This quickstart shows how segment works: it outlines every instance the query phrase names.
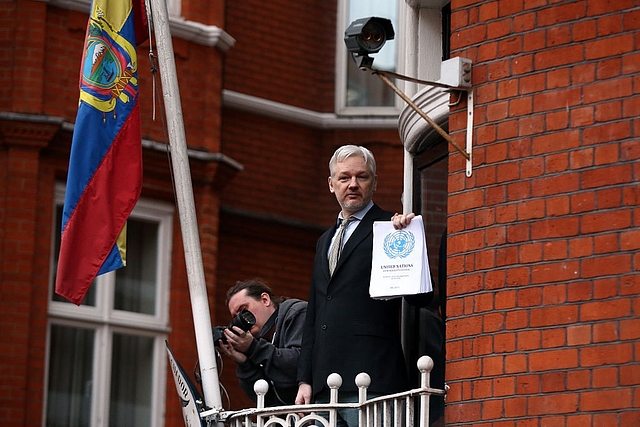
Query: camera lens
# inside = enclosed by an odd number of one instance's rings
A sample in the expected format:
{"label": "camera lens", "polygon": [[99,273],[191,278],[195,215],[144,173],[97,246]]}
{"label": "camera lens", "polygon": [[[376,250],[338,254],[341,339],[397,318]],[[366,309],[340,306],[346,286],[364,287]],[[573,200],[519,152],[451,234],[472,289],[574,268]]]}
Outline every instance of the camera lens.
{"label": "camera lens", "polygon": [[378,49],[385,43],[386,39],[385,33],[383,27],[376,22],[368,22],[363,28],[359,40],[361,46],[366,49],[372,51]]}
{"label": "camera lens", "polygon": [[247,310],[243,310],[243,311],[237,314],[232,320],[231,324],[229,325],[229,329],[233,330],[232,327],[235,326],[239,327],[242,330],[246,332],[256,323],[256,319],[252,312]]}

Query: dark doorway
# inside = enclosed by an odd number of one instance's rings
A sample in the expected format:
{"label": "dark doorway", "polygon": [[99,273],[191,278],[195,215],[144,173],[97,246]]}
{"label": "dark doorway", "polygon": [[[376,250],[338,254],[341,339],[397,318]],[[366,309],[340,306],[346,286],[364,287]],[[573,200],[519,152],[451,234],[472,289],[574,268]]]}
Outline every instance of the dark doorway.
{"label": "dark doorway", "polygon": [[[448,177],[448,147],[444,140],[440,139],[432,144],[423,144],[419,153],[414,157],[413,200],[413,211],[423,216],[430,270],[434,289],[433,299],[419,307],[406,303],[403,312],[403,339],[408,366],[411,370],[412,387],[420,387],[420,375],[414,363],[421,355],[428,355],[435,361],[430,380],[431,387],[444,389],[445,355],[446,283],[446,244]],[[430,407],[430,426],[441,425],[444,412],[444,398],[432,395]]]}

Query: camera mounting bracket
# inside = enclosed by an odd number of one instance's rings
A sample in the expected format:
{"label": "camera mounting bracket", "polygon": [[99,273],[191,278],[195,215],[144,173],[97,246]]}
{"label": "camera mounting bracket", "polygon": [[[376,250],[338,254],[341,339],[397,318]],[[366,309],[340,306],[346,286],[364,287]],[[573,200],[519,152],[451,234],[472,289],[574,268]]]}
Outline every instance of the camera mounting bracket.
{"label": "camera mounting bracket", "polygon": [[[430,126],[434,129],[466,159],[466,177],[472,176],[472,162],[473,118],[474,106],[473,89],[471,83],[471,61],[464,58],[454,58],[442,63],[442,75],[450,76],[453,74],[454,81],[451,81],[452,84],[441,81],[436,82],[417,79],[392,72],[375,69],[365,63],[358,64],[360,69],[370,71],[376,75],[398,95],[418,114],[429,123]],[[450,135],[444,130],[423,111],[402,91],[388,78],[393,77],[410,82],[444,88],[450,91],[460,91],[460,93],[466,92],[467,103],[466,150],[452,139]]]}

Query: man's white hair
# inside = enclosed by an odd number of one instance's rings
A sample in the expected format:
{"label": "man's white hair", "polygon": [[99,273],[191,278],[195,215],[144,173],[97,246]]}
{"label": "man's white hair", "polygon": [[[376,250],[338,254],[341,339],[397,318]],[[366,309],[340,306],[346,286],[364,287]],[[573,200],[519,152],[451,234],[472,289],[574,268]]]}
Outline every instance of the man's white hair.
{"label": "man's white hair", "polygon": [[341,162],[350,157],[356,155],[362,156],[365,162],[369,167],[371,173],[374,177],[376,174],[376,162],[373,153],[363,146],[349,145],[345,145],[338,148],[334,153],[329,162],[330,176],[333,176],[337,163]]}

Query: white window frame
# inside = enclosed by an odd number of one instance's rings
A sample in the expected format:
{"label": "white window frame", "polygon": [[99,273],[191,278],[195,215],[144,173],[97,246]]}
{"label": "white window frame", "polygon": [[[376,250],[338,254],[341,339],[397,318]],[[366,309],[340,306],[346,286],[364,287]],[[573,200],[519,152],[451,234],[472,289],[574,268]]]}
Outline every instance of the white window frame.
{"label": "white window frame", "polygon": [[[113,333],[117,333],[154,338],[153,355],[151,414],[151,426],[164,426],[166,394],[167,362],[165,342],[169,331],[169,303],[172,234],[174,207],[168,204],[144,199],[140,199],[131,214],[132,218],[158,222],[158,258],[156,267],[157,287],[155,314],[151,315],[112,309],[115,280],[115,271],[99,276],[96,280],[96,306],[77,305],[67,302],[53,301],[54,259],[55,239],[59,237],[53,235],[57,227],[53,227],[48,298],[49,302],[46,350],[46,365],[44,381],[44,405],[41,425],[46,425],[50,350],[51,325],[60,325],[94,330],[92,381],[92,392],[91,427],[108,426],[111,376],[110,375]],[[53,222],[56,220],[55,210],[64,202],[64,184],[57,184],[55,189]]]}
{"label": "white window frame", "polygon": [[[335,73],[336,77],[335,86],[335,110],[337,115],[362,116],[397,116],[401,111],[403,106],[401,98],[394,94],[394,106],[374,107],[376,106],[364,107],[359,107],[347,106],[347,97],[346,93],[347,85],[347,63],[352,60],[347,51],[344,42],[344,32],[350,24],[348,10],[349,0],[338,0],[337,10],[336,41],[336,66]],[[404,69],[404,27],[402,24],[404,20],[405,0],[396,0],[398,9],[397,14],[398,18],[398,22],[394,24],[397,58],[396,72],[402,74]],[[404,84],[397,80],[395,83],[401,90]],[[373,67],[375,68],[375,55],[373,55],[374,61]]]}
{"label": "white window frame", "polygon": [[[86,13],[91,8],[92,0],[44,0],[52,3],[52,4],[70,8],[70,9],[80,11]],[[181,0],[166,0],[168,16],[172,17],[176,17],[176,18],[181,16]]]}
{"label": "white window frame", "polygon": [[171,17],[180,17],[181,15],[181,0],[167,0],[167,7],[168,15]]}

